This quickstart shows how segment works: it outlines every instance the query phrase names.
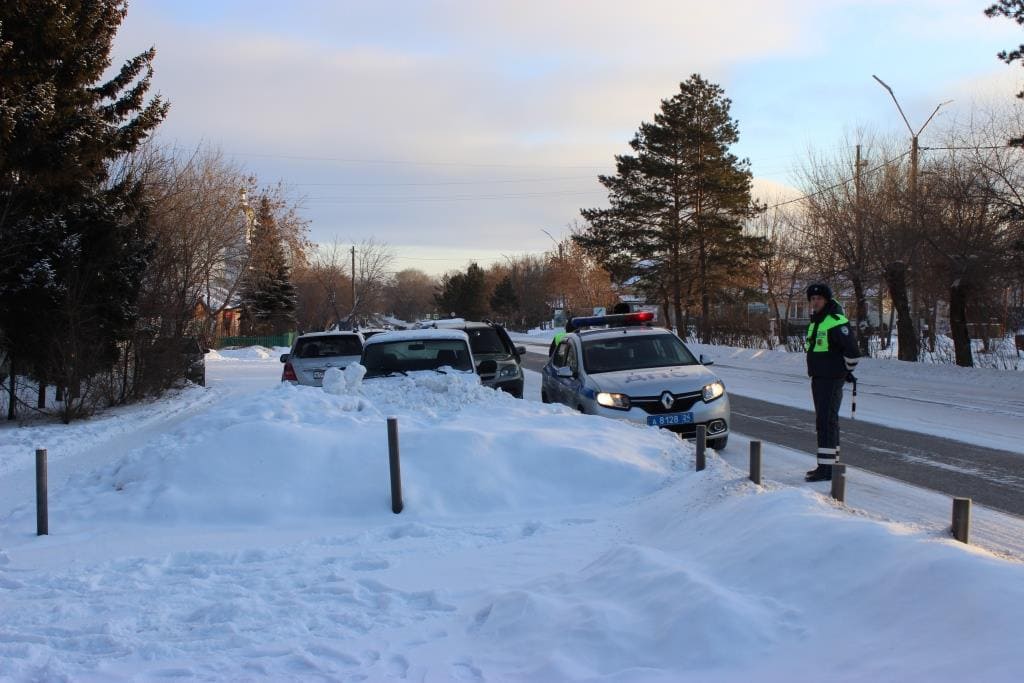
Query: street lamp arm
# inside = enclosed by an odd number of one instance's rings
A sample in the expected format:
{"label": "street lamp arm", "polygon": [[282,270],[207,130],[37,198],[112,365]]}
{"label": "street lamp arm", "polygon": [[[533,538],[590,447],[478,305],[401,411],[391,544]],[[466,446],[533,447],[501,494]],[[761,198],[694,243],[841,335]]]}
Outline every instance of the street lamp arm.
{"label": "street lamp arm", "polygon": [[917,136],[919,136],[943,106],[950,104],[955,100],[949,100],[939,103],[929,118],[925,122],[918,131]]}
{"label": "street lamp arm", "polygon": [[912,137],[917,137],[912,128],[894,93],[893,89],[876,75],[871,76],[884,87],[889,93],[892,98]]}

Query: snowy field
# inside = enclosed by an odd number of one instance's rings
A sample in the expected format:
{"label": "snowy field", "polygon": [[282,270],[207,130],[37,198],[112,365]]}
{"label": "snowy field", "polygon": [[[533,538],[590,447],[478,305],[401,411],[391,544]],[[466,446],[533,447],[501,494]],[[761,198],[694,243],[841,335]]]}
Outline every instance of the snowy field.
{"label": "snowy field", "polygon": [[[864,358],[855,373],[858,378],[857,419],[884,425],[972,443],[982,446],[1024,454],[1024,372],[904,362],[896,360]],[[694,354],[704,354],[715,360],[713,370],[723,379],[729,392],[765,401],[809,410],[813,408],[804,354],[775,350],[761,350],[689,343]],[[552,334],[550,330],[528,335],[513,335],[514,339],[531,344],[528,349],[535,353],[545,353]],[[847,389],[842,415],[849,416],[851,391]]]}
{"label": "snowy field", "polygon": [[[208,363],[208,390],[192,389],[157,403],[55,430],[42,426],[0,432],[0,679],[19,681],[225,680],[616,681],[1018,681],[1024,662],[1019,642],[1024,624],[1024,564],[952,542],[940,532],[838,508],[811,487],[753,486],[734,465],[713,455],[705,472],[694,473],[692,448],[670,434],[521,400],[434,373],[359,382],[357,376],[329,378],[327,390],[280,385],[276,354],[242,350]],[[38,444],[51,448],[50,537],[35,537],[30,448]],[[385,417],[399,417],[406,510],[396,517],[389,508]]]}

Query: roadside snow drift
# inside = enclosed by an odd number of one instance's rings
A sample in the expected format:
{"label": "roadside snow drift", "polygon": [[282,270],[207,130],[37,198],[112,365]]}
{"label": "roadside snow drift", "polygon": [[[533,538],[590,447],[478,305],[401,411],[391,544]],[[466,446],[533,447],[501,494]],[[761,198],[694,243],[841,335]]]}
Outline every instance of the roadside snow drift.
{"label": "roadside snow drift", "polygon": [[[409,377],[364,380],[355,366],[325,376],[324,389],[283,384],[256,395],[232,398],[97,472],[55,487],[51,499],[51,537],[34,537],[34,508],[21,505],[0,525],[0,680],[195,680],[790,681],[1018,680],[1023,667],[1024,566],[924,533],[850,513],[806,489],[757,486],[713,455],[705,472],[694,473],[691,448],[668,433],[513,399],[454,374],[416,373]],[[398,416],[406,510],[398,517],[390,511],[385,419]]]}

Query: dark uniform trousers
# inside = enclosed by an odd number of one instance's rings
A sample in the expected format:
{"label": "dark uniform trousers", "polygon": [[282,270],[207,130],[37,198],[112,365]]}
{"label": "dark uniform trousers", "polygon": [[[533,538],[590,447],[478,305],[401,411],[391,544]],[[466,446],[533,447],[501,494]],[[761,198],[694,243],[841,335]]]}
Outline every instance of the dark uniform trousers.
{"label": "dark uniform trousers", "polygon": [[838,460],[840,446],[839,439],[839,413],[842,400],[845,380],[825,377],[813,377],[811,387],[816,417],[817,447],[817,461],[819,465],[834,465]]}

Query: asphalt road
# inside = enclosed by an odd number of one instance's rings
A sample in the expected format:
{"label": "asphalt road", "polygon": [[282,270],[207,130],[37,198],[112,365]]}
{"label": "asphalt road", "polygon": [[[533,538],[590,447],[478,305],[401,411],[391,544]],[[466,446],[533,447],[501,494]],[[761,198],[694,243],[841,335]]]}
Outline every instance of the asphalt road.
{"label": "asphalt road", "polygon": [[[841,461],[849,465],[954,496],[970,497],[976,503],[1019,516],[1024,516],[1024,456],[1010,452],[978,447],[966,443],[841,417]],[[813,412],[731,394],[732,421],[730,430],[746,436],[808,453],[808,468],[814,467],[815,437]],[[527,353],[523,366],[539,372],[547,360],[542,355]],[[965,422],[965,430],[971,426]]]}

